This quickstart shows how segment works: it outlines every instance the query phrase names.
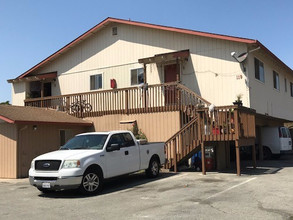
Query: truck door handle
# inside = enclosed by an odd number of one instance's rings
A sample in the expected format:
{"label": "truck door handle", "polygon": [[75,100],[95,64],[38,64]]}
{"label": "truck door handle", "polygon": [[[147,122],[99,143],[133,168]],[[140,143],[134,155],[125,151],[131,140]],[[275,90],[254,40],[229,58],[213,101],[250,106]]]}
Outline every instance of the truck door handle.
{"label": "truck door handle", "polygon": [[129,155],[129,152],[127,151],[125,151],[125,155]]}

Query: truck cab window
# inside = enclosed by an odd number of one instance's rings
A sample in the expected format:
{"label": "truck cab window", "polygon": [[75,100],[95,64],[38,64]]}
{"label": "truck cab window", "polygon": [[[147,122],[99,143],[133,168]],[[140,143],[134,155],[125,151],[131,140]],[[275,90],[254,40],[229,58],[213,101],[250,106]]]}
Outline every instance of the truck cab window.
{"label": "truck cab window", "polygon": [[124,139],[125,143],[127,147],[130,146],[134,146],[135,144],[135,143],[132,137],[129,133],[123,133],[122,135]]}
{"label": "truck cab window", "polygon": [[125,143],[122,138],[120,134],[116,134],[112,135],[109,141],[108,146],[110,146],[112,144],[119,144],[120,147],[125,147]]}

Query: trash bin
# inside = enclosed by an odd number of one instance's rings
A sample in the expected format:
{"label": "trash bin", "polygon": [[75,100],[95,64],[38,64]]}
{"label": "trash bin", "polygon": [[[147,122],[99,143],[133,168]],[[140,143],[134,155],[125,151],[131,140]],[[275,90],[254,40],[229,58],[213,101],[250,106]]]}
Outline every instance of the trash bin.
{"label": "trash bin", "polygon": [[205,148],[205,163],[206,169],[207,171],[214,170],[215,168],[215,151],[213,146],[208,146],[206,147]]}

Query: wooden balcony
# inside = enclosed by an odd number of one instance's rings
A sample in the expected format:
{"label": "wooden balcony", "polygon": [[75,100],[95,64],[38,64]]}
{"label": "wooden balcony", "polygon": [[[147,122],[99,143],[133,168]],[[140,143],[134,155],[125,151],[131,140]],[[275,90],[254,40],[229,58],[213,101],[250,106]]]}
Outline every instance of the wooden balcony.
{"label": "wooden balcony", "polygon": [[211,104],[184,86],[178,83],[167,83],[165,84],[161,84],[138,87],[132,87],[120,89],[116,89],[74,94],[30,99],[25,100],[25,106],[29,106],[51,108],[66,112],[77,117],[92,117],[113,114],[129,114],[154,112],[177,111],[181,110],[187,112],[190,116],[195,114],[195,108],[209,105]]}

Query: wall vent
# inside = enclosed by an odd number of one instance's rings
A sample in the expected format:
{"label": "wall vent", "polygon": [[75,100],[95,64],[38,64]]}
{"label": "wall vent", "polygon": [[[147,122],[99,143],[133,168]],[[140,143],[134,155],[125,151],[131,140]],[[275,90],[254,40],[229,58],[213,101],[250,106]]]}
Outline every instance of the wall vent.
{"label": "wall vent", "polygon": [[112,27],[112,34],[113,36],[118,34],[117,27]]}

